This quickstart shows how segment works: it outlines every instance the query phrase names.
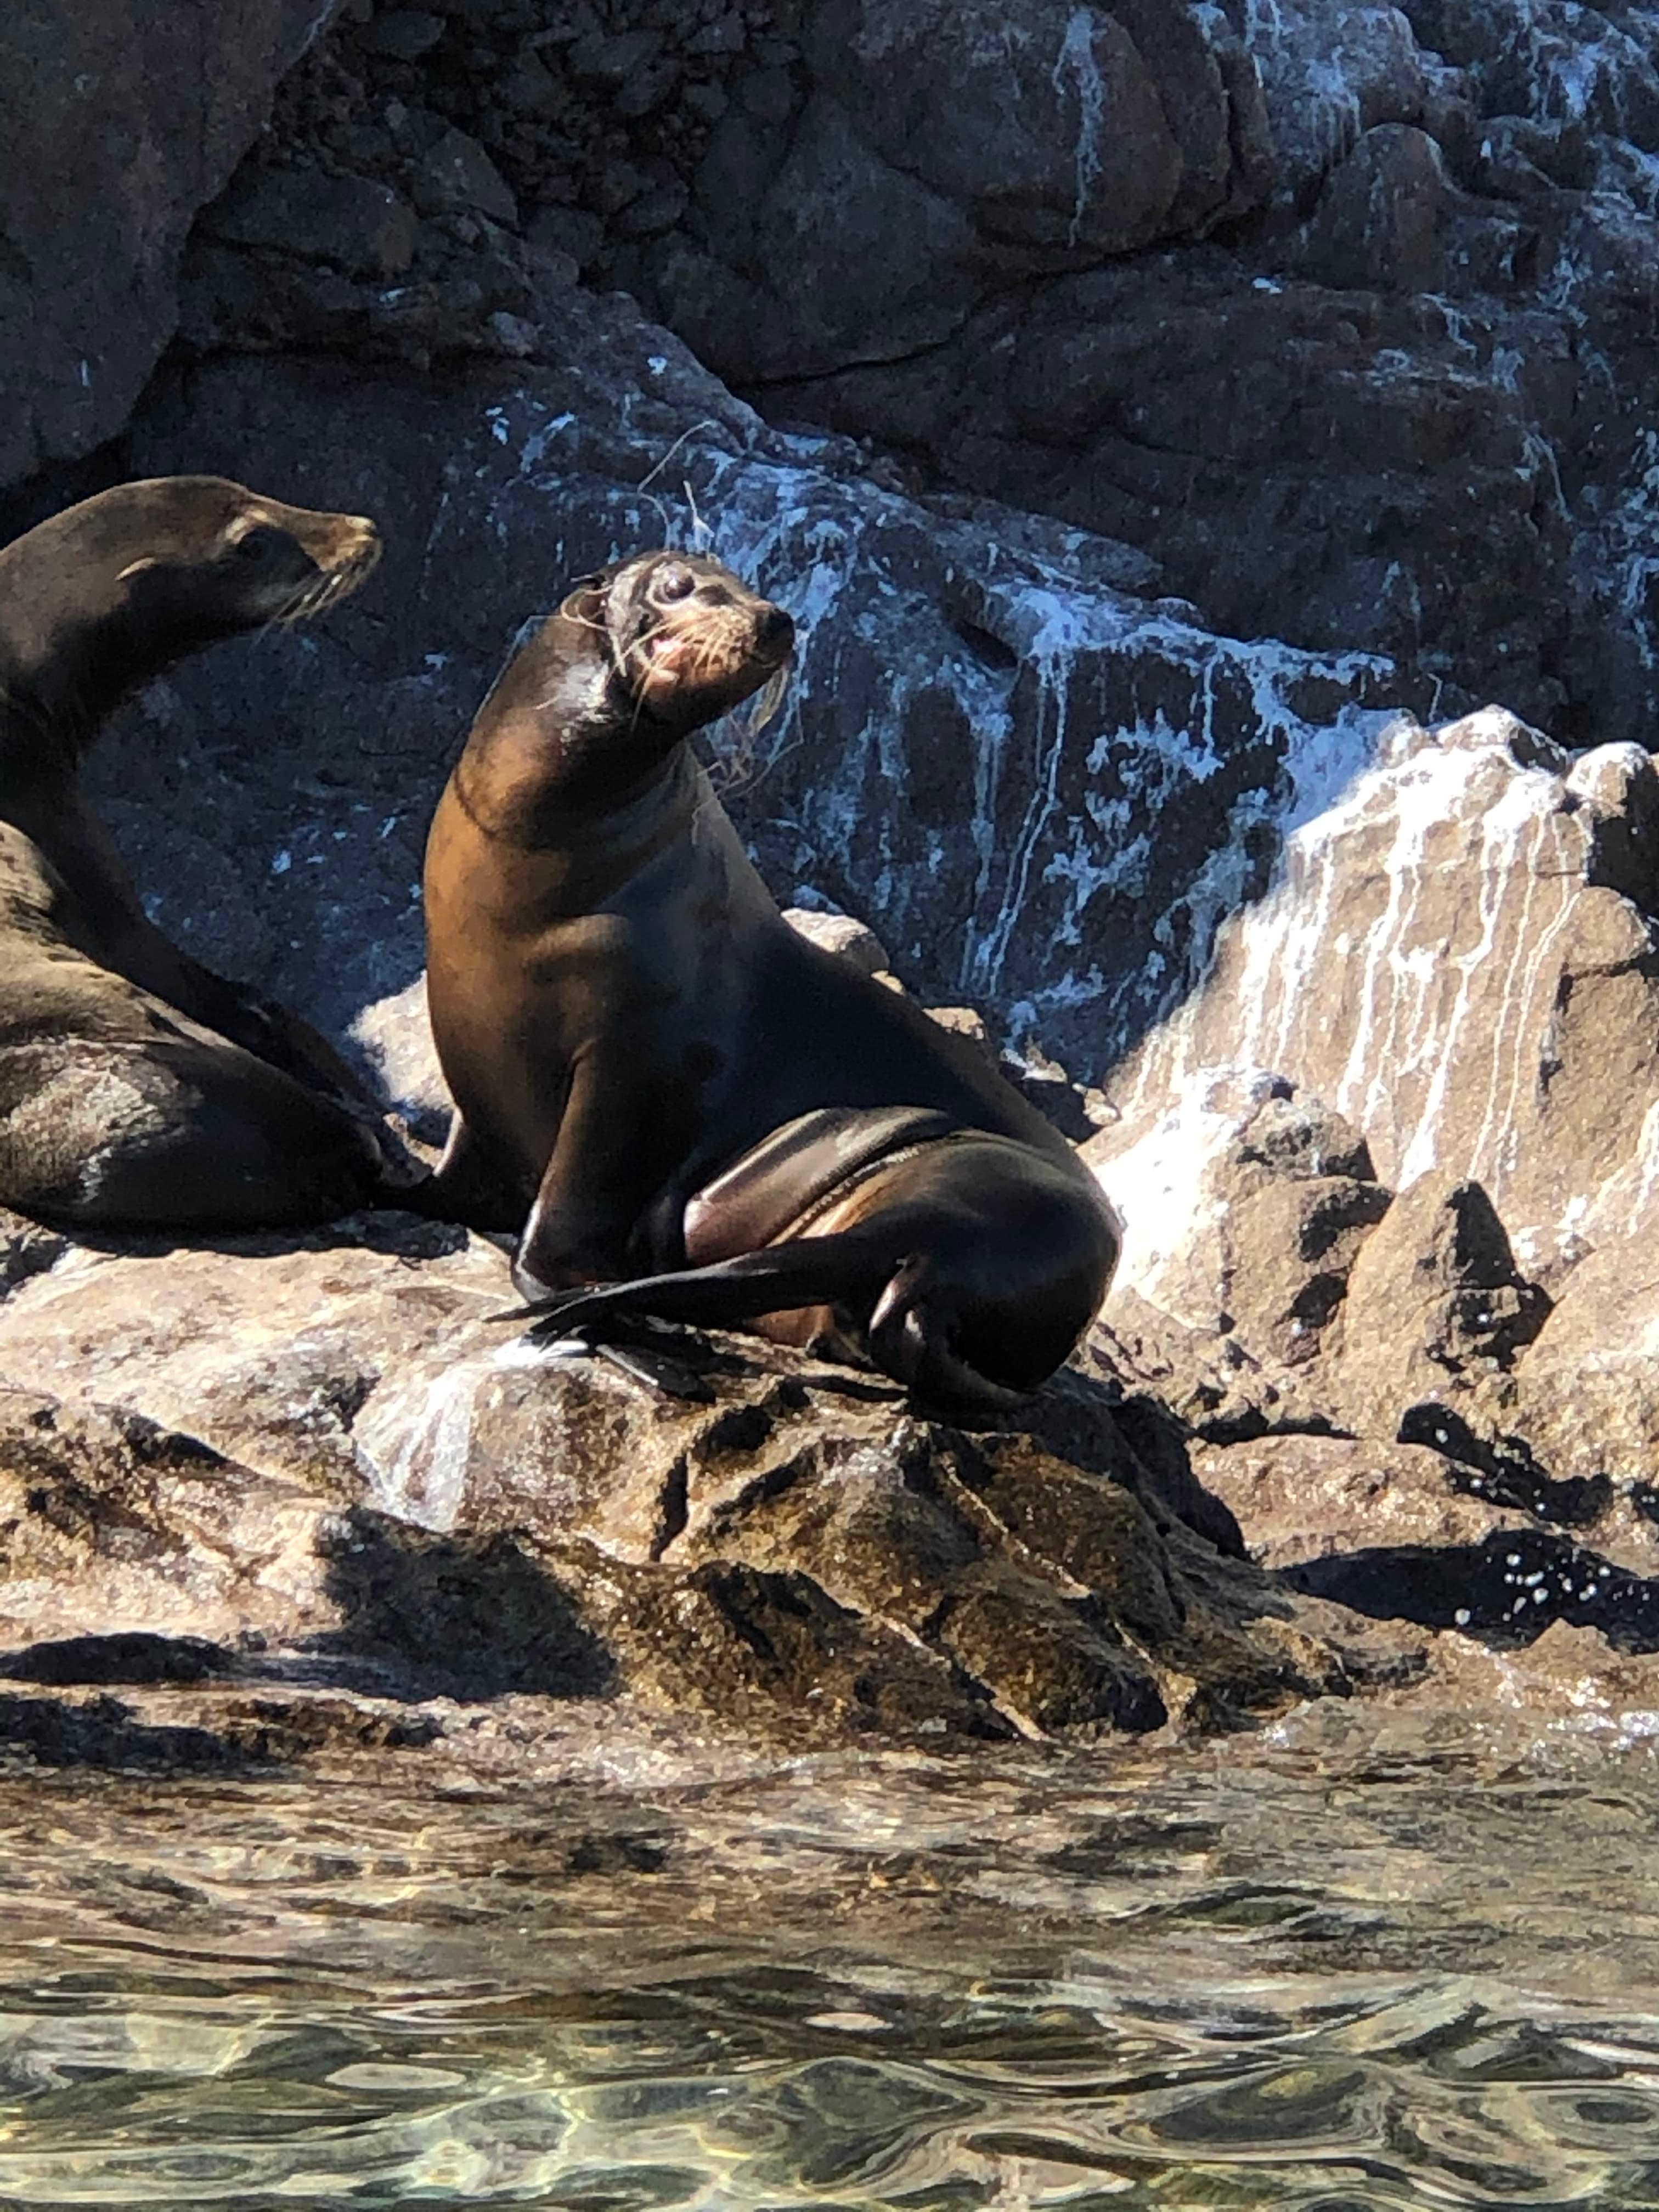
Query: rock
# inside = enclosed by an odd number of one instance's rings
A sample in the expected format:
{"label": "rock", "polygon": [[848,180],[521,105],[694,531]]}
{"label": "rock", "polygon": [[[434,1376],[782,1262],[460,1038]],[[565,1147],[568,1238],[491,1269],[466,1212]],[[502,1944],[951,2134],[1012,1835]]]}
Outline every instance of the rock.
{"label": "rock", "polygon": [[1403,1191],[1358,1252],[1347,1285],[1335,1384],[1348,1419],[1364,1431],[1388,1433],[1408,1405],[1423,1397],[1439,1398],[1513,1364],[1516,1353],[1539,1334],[1551,1309],[1547,1292],[1519,1274],[1504,1228],[1480,1184],[1428,1175]]}
{"label": "rock", "polygon": [[[682,246],[649,266],[653,302],[722,375],[741,382],[821,374],[876,355],[941,343],[1013,274],[1080,264],[1243,211],[1261,190],[1261,165],[1234,145],[1238,116],[1255,112],[1229,92],[1230,33],[1207,34],[1176,11],[1070,9],[1055,0],[1025,0],[1019,9],[900,5],[894,0],[845,0],[813,14],[805,46],[812,90],[781,148],[782,104],[750,103],[718,124],[696,187],[699,253]],[[838,223],[827,231],[812,212],[833,198]]]}
{"label": "rock", "polygon": [[1391,124],[1369,130],[1328,181],[1309,230],[1303,260],[1304,270],[1337,289],[1433,289],[1439,266],[1438,229],[1449,195],[1449,181],[1440,149],[1425,132],[1408,125]]}
{"label": "rock", "polygon": [[[1336,1],[1193,11],[1146,0],[1079,10],[1042,0],[995,12],[814,0],[781,39],[733,12],[677,24],[658,10],[448,13],[456,33],[409,60],[376,49],[422,15],[402,9],[328,37],[283,88],[275,135],[284,161],[371,172],[409,202],[443,118],[483,146],[519,206],[556,204],[585,220],[567,249],[602,282],[627,288],[774,416],[881,440],[954,487],[1129,541],[1221,633],[1394,658],[1401,702],[1437,715],[1492,697],[1575,743],[1644,736],[1659,610],[1652,582],[1647,309],[1659,279],[1646,121],[1659,102],[1659,42],[1644,15]],[[501,346],[489,319],[518,306],[305,301],[275,272],[210,320],[211,343],[270,342],[414,362]],[[1576,404],[1580,362],[1594,356],[1601,400]]]}
{"label": "rock", "polygon": [[1364,1133],[1382,1182],[1399,1188],[1429,1173],[1480,1187],[1502,1219],[1528,1280],[1546,1285],[1600,1237],[1626,1232],[1646,1191],[1645,1115],[1659,1092],[1659,963],[1653,918],[1615,883],[1647,896],[1646,823],[1655,775],[1621,751],[1569,768],[1565,756],[1507,715],[1489,709],[1430,733],[1403,725],[1386,738],[1377,763],[1288,840],[1282,878],[1267,898],[1226,925],[1206,986],[1114,1075],[1110,1092],[1122,1118],[1091,1146],[1101,1169],[1168,1130],[1178,1101],[1202,1097],[1218,1062],[1251,1062],[1324,1099]]}
{"label": "rock", "polygon": [[329,11],[316,0],[195,0],[156,13],[91,0],[74,9],[12,8],[0,22],[0,77],[8,88],[0,142],[6,234],[0,250],[0,484],[11,482],[47,461],[83,453],[119,429],[175,325],[178,257],[194,214],[221,191],[269,114],[273,88],[321,27]]}
{"label": "rock", "polygon": [[785,908],[783,917],[800,935],[823,950],[848,959],[866,975],[890,969],[892,964],[887,951],[872,931],[850,915],[799,908]]}
{"label": "rock", "polygon": [[[1263,1376],[1313,1361],[1344,1297],[1357,1253],[1389,1206],[1389,1194],[1373,1179],[1368,1151],[1352,1127],[1316,1098],[1285,1097],[1288,1086],[1272,1078],[1239,1073],[1210,1081],[1200,1091],[1200,1119],[1177,1110],[1131,1144],[1118,1122],[1090,1134],[1087,1154],[1130,1226],[1107,1310],[1109,1324],[1123,1313],[1125,1298],[1150,1299],[1189,1328],[1212,1338],[1236,1336],[1237,1358]],[[1205,1410],[1208,1420],[1219,1414],[1219,1401]]]}
{"label": "rock", "polygon": [[1256,1570],[1224,1562],[1159,1504],[1153,1518],[1135,1493],[1158,1494],[1096,1393],[1084,1466],[1019,1429],[970,1437],[906,1413],[891,1389],[733,1340],[718,1347],[678,1335],[637,1352],[660,1384],[605,1362],[540,1352],[491,1319],[511,1293],[502,1255],[464,1232],[377,1215],[322,1235],[115,1258],[77,1250],[14,1291],[0,1317],[0,1519],[6,1562],[3,1633],[15,1678],[46,1684],[264,1679],[407,1698],[529,1696],[549,1701],[538,1725],[557,1728],[557,1700],[621,1697],[632,1708],[687,1714],[792,1744],[1151,1729],[1181,1714],[1202,1727],[1343,1686],[1376,1661],[1363,1631],[1345,1647],[1339,1616],[1264,1597]]}
{"label": "rock", "polygon": [[404,1117],[414,1136],[431,1145],[442,1145],[455,1109],[440,1065],[430,1028],[424,971],[412,983],[365,1008],[350,1027],[350,1042],[357,1047],[385,1100]]}
{"label": "rock", "polygon": [[483,147],[464,132],[450,128],[421,161],[415,181],[416,204],[423,215],[458,214],[476,210],[506,225],[515,226],[519,216],[516,198]]}
{"label": "rock", "polygon": [[1533,1526],[1527,1514],[1503,1509],[1479,1493],[1480,1478],[1455,1469],[1431,1447],[1324,1436],[1288,1435],[1202,1449],[1194,1454],[1194,1470],[1205,1486],[1226,1503],[1249,1535],[1250,1555],[1262,1565],[1282,1569],[1352,1555],[1356,1550],[1408,1547],[1415,1553],[1478,1546],[1492,1536]]}
{"label": "rock", "polygon": [[562,85],[532,52],[523,57],[515,69],[500,85],[499,97],[503,106],[517,115],[550,119],[558,115],[564,101]]}
{"label": "rock", "polygon": [[[520,628],[566,576],[696,525],[674,484],[688,483],[715,553],[796,613],[801,640],[781,711],[757,738],[720,732],[722,794],[784,905],[801,885],[865,920],[923,1001],[977,1005],[1001,1036],[1032,1035],[1082,1085],[1189,988],[1226,906],[1267,885],[1282,810],[1315,766],[1367,757],[1370,709],[1387,672],[1214,639],[1181,611],[1127,596],[1116,547],[996,508],[928,504],[875,485],[850,446],[771,432],[628,303],[551,285],[531,292],[537,361],[477,366],[441,386],[423,375],[278,359],[205,361],[157,393],[132,434],[135,468],[213,467],[380,518],[389,551],[371,586],[307,637],[316,653],[283,654],[280,698],[252,652],[222,653],[179,674],[180,723],[155,747],[154,780],[140,787],[124,772],[118,737],[92,763],[94,784],[166,927],[196,945],[225,917],[218,960],[343,1031],[367,1006],[407,987],[422,963],[416,884],[424,829],[454,749]],[[632,489],[674,448],[664,491]],[[219,752],[239,728],[260,730],[259,746]],[[188,787],[191,842],[180,847],[179,795]]]}
{"label": "rock", "polygon": [[989,1059],[996,1060],[997,1055],[983,1018],[974,1009],[967,1007],[927,1007],[929,1017],[951,1033],[965,1037],[982,1049]]}
{"label": "rock", "polygon": [[655,60],[663,45],[660,33],[642,29],[610,35],[594,32],[576,39],[567,50],[568,65],[576,80],[616,89]]}
{"label": "rock", "polygon": [[1369,0],[1291,0],[1252,25],[1251,52],[1259,70],[1278,164],[1277,187],[1281,198],[1303,206],[1328,171],[1342,161],[1363,133],[1382,125],[1419,125],[1429,104],[1431,64],[1419,47],[1410,12]]}
{"label": "rock", "polygon": [[1615,1237],[1581,1261],[1562,1285],[1556,1305],[1517,1364],[1516,1395],[1509,1416],[1548,1465],[1564,1475],[1592,1478],[1607,1474],[1637,1482],[1659,1498],[1659,1385],[1654,1372],[1653,1346],[1659,1339],[1659,1272],[1652,1261],[1650,1232],[1644,1227],[1627,1237]]}
{"label": "rock", "polygon": [[373,20],[362,33],[363,42],[374,52],[401,61],[413,61],[429,52],[443,37],[446,27],[443,15],[414,9],[401,9]]}
{"label": "rock", "polygon": [[535,248],[568,254],[579,266],[592,260],[604,240],[605,227],[599,216],[577,210],[555,206],[545,206],[537,209],[525,227],[526,242]]}
{"label": "rock", "polygon": [[243,169],[225,196],[204,213],[201,228],[204,235],[229,244],[257,247],[333,264],[351,276],[383,279],[405,272],[413,258],[417,228],[414,212],[387,188],[366,178],[329,175],[316,170]]}
{"label": "rock", "polygon": [[1005,1049],[999,1057],[999,1066],[1005,1078],[1031,1103],[1075,1143],[1091,1135],[1097,1124],[1085,1100],[1085,1086],[1074,1084],[1065,1067],[1048,1055],[1035,1042],[1028,1039],[1022,1046]]}

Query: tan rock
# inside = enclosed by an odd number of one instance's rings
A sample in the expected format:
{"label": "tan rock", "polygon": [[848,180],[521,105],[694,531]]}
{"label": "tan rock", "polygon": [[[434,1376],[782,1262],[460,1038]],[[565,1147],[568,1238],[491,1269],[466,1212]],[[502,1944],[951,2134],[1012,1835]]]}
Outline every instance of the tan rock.
{"label": "tan rock", "polygon": [[1537,1334],[1551,1309],[1547,1294],[1520,1276],[1498,1216],[1480,1185],[1431,1174],[1401,1194],[1360,1249],[1348,1280],[1340,1336],[1322,1383],[1345,1422],[1367,1434],[1392,1437],[1408,1406],[1460,1388],[1468,1391],[1511,1366],[1519,1350]]}
{"label": "tan rock", "polygon": [[[973,1438],[910,1413],[887,1383],[749,1342],[650,1333],[615,1358],[570,1357],[497,1320],[512,1298],[505,1256],[489,1239],[392,1214],[365,1216],[316,1235],[114,1255],[58,1243],[56,1263],[18,1279],[0,1306],[0,1644],[33,1682],[321,1680],[337,1696],[551,1699],[536,1728],[556,1729],[558,1701],[600,1697],[798,1742],[1150,1729],[1173,1716],[1210,1726],[1346,1684],[1367,1641],[1309,1625],[1243,1561],[1223,1561],[1176,1516],[1198,1494],[1183,1467],[1155,1475],[1117,1430],[1106,1391],[1069,1376],[1025,1427]],[[36,1717],[65,1758],[137,1741],[94,1713]],[[299,1743],[304,1718],[286,1713],[279,1740]]]}
{"label": "tan rock", "polygon": [[[1659,1099],[1659,932],[1644,907],[1654,874],[1640,830],[1659,805],[1659,770],[1633,746],[1608,747],[1577,763],[1500,709],[1488,708],[1431,732],[1398,723],[1373,769],[1288,839],[1279,879],[1267,897],[1224,924],[1208,979],[1175,1018],[1146,1037],[1109,1083],[1121,1119],[1089,1146],[1103,1182],[1127,1174],[1181,1102],[1215,1090],[1224,1070],[1255,1069],[1326,1101],[1364,1133],[1382,1182],[1398,1188],[1429,1174],[1481,1185],[1504,1220],[1528,1278],[1547,1282],[1603,1236],[1625,1232],[1648,1197],[1655,1142],[1646,1119]],[[1166,1221],[1159,1233],[1179,1244],[1183,1224]]]}

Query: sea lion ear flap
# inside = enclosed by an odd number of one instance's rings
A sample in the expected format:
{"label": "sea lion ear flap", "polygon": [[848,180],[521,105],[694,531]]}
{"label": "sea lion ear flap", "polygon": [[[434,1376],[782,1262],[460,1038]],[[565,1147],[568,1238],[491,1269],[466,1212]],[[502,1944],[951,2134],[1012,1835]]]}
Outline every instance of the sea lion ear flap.
{"label": "sea lion ear flap", "polygon": [[573,582],[558,608],[560,616],[580,622],[596,623],[603,622],[605,598],[610,584],[617,572],[615,567],[597,571],[579,578]]}

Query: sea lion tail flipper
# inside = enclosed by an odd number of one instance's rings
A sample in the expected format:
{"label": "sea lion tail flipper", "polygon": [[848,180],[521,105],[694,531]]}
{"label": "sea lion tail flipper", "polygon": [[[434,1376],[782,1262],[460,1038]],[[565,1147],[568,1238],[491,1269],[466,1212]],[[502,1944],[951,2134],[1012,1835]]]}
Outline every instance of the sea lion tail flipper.
{"label": "sea lion tail flipper", "polygon": [[931,1308],[917,1264],[908,1261],[897,1271],[878,1300],[867,1330],[868,1348],[876,1364],[923,1399],[964,1415],[1007,1413],[1024,1404],[1030,1395],[993,1382],[961,1358],[950,1346],[948,1316],[935,1305]]}
{"label": "sea lion tail flipper", "polygon": [[767,1313],[830,1303],[873,1291],[891,1263],[890,1254],[868,1237],[846,1232],[824,1237],[793,1240],[699,1267],[589,1288],[579,1288],[532,1302],[498,1319],[535,1318],[531,1334],[540,1339],[591,1326],[609,1315],[635,1314],[692,1325],[727,1326]]}

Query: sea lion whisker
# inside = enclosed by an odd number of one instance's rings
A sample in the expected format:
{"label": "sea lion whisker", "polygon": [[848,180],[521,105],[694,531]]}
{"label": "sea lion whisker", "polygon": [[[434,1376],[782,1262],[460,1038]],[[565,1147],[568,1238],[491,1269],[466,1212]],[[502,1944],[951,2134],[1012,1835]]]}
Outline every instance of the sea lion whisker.
{"label": "sea lion whisker", "polygon": [[723,426],[714,418],[705,418],[690,426],[678,435],[659,459],[641,481],[637,488],[642,493],[668,465],[683,446],[690,439],[705,431],[719,432]]}
{"label": "sea lion whisker", "polygon": [[662,530],[665,546],[672,547],[675,532],[665,504],[660,497],[647,489],[642,483],[639,488],[642,496],[647,500],[656,511]]}
{"label": "sea lion whisker", "polygon": [[713,532],[705,523],[700,513],[689,478],[682,478],[682,486],[685,499],[692,517],[692,544],[695,550],[703,553],[713,542]]}

